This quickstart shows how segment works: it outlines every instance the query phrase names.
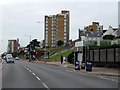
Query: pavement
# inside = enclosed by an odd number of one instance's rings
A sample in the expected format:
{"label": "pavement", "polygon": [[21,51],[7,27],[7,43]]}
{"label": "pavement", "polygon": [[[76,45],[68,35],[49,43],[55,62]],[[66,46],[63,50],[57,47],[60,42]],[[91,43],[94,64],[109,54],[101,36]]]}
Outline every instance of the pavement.
{"label": "pavement", "polygon": [[[89,74],[100,75],[113,76],[120,77],[120,70],[111,68],[99,67],[94,67],[92,68],[92,72],[88,72],[84,69],[79,70],[74,70],[75,67],[73,64],[65,63],[67,64],[61,64],[60,61],[51,61],[53,62],[48,61],[47,63],[46,61],[46,64],[50,64],[64,67],[73,69],[73,70],[78,72],[85,73]],[[38,62],[45,63],[43,61],[36,61],[34,62]]]}
{"label": "pavement", "polygon": [[3,65],[4,61],[3,59],[1,62],[0,60],[0,67]]}

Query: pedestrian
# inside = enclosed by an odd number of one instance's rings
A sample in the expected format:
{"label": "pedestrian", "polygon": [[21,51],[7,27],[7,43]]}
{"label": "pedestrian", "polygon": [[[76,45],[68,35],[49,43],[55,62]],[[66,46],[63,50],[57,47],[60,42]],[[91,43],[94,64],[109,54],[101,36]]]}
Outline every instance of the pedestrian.
{"label": "pedestrian", "polygon": [[66,62],[66,57],[64,55],[63,59],[64,65]]}
{"label": "pedestrian", "polygon": [[61,54],[61,64],[63,64],[63,56]]}

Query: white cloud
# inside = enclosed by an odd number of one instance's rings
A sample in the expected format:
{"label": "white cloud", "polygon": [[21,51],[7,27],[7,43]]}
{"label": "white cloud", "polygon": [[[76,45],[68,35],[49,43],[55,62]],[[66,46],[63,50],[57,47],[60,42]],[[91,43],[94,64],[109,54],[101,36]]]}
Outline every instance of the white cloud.
{"label": "white cloud", "polygon": [[[7,40],[9,39],[16,38],[20,38],[20,40],[23,46],[27,44],[29,39],[26,37],[24,37],[25,34],[30,35],[33,37],[31,38],[36,38],[40,40],[42,40],[44,36],[44,28],[43,24],[39,24],[35,22],[40,21],[38,20],[43,21],[44,19],[44,15],[51,15],[59,13],[62,9],[66,9],[70,11],[70,21],[71,19],[70,26],[70,38],[72,39],[76,39],[78,35],[78,28],[83,28],[83,27],[92,23],[92,21],[96,20],[101,21],[99,22],[105,26],[108,26],[108,24],[113,25],[111,26],[116,25],[117,27],[117,23],[114,21],[117,21],[117,8],[116,3],[81,3],[75,2],[77,0],[74,0],[74,2],[75,3],[66,3],[61,1],[61,3],[55,2],[37,2],[38,0],[34,0],[34,2],[33,4],[33,0],[4,0],[2,1],[7,1],[5,6],[3,6],[3,13],[2,11],[3,19],[3,28],[4,48],[8,47],[7,46]],[[73,0],[69,0],[72,1],[73,1]],[[52,0],[48,0],[50,1]],[[59,0],[55,0],[57,1]],[[92,9],[92,13],[91,11]],[[43,0],[40,0],[41,1]],[[5,2],[4,3],[5,5]]]}
{"label": "white cloud", "polygon": [[0,6],[0,42],[2,39],[2,8]]}
{"label": "white cloud", "polygon": [[33,2],[118,2],[120,0],[0,0],[0,5],[4,5],[13,4],[20,3]]}
{"label": "white cloud", "polygon": [[118,25],[120,25],[120,2],[119,0],[118,7]]}

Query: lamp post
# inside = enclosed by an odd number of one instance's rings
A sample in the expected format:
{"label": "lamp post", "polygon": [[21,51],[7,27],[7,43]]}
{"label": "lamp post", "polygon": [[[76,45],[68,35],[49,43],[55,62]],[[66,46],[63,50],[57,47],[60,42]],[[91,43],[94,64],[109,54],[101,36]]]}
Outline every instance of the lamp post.
{"label": "lamp post", "polygon": [[[47,58],[45,57],[47,57],[46,52],[46,29],[45,32],[45,38],[44,43],[45,41],[44,46],[45,44],[44,48],[45,54],[44,61],[46,64],[47,59],[46,61]],[[40,23],[44,24],[46,22],[41,21],[37,21],[37,23],[42,24]]]}
{"label": "lamp post", "polygon": [[46,59],[47,59],[46,56],[46,33],[45,35],[45,64],[47,60]]}
{"label": "lamp post", "polygon": [[[32,59],[31,56],[31,45],[30,43],[30,48],[29,55],[29,61],[30,63]],[[30,38],[30,42],[31,42],[31,36],[29,35],[25,35],[25,36]]]}

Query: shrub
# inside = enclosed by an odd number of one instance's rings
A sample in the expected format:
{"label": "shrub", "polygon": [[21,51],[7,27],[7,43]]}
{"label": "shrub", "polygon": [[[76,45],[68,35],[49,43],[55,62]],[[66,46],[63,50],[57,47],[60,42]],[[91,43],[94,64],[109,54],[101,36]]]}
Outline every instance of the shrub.
{"label": "shrub", "polygon": [[71,54],[69,54],[68,58],[68,62],[72,64],[74,63],[74,52],[71,52]]}

